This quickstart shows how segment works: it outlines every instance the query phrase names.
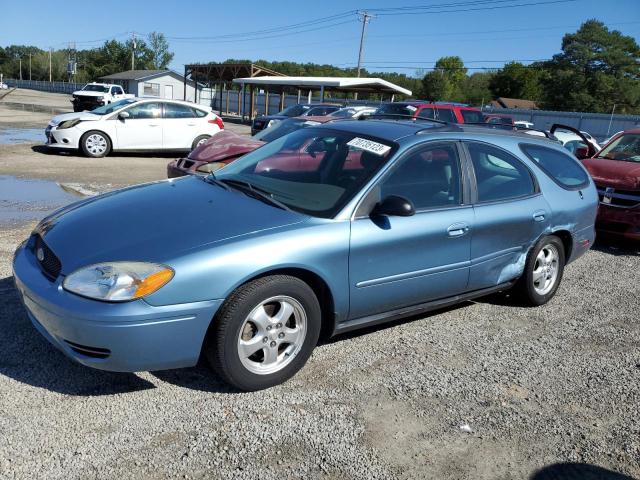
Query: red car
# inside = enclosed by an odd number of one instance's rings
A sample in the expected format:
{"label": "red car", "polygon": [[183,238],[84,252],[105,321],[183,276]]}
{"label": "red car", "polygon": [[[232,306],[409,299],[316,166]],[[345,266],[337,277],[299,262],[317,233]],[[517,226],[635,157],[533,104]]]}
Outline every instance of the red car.
{"label": "red car", "polygon": [[635,129],[622,132],[613,137],[609,143],[599,152],[590,158],[582,160],[585,166],[593,178],[598,190],[600,201],[596,227],[599,232],[638,241],[640,240],[640,129]]}
{"label": "red car", "polygon": [[[167,171],[168,179],[193,174],[206,175],[223,167],[243,155],[250,152],[263,145],[296,130],[310,126],[322,124],[336,119],[336,117],[328,116],[309,116],[292,118],[284,120],[272,127],[261,131],[254,136],[241,135],[225,130],[215,135],[192,151],[187,157],[174,160],[167,165]],[[300,151],[291,154],[301,156]],[[270,168],[279,168],[283,170],[282,166]]]}
{"label": "red car", "polygon": [[408,101],[406,102],[394,102],[385,104],[380,106],[373,115],[378,118],[396,118],[403,117],[431,119],[435,119],[455,123],[484,123],[484,116],[480,110],[476,108],[461,104],[453,103],[428,103],[421,101]]}

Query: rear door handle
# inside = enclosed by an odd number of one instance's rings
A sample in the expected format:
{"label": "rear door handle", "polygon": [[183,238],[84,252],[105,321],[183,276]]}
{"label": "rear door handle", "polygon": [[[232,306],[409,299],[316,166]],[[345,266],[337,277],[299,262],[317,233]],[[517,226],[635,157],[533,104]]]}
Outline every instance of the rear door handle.
{"label": "rear door handle", "polygon": [[533,213],[533,218],[536,222],[540,222],[544,221],[546,216],[546,212],[542,210],[541,210]]}
{"label": "rear door handle", "polygon": [[465,235],[469,230],[469,226],[465,223],[457,223],[452,225],[447,228],[447,233],[449,237],[460,237]]}

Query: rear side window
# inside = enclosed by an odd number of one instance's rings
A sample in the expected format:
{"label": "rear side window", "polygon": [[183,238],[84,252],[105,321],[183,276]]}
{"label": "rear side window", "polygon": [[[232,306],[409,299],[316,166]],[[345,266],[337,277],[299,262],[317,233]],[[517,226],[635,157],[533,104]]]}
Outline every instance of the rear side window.
{"label": "rear side window", "polygon": [[539,145],[526,144],[521,146],[522,151],[532,160],[539,165],[542,170],[560,185],[566,188],[581,188],[589,184],[589,176],[580,166],[575,158],[563,152]]}
{"label": "rear side window", "polygon": [[453,111],[453,110],[446,108],[437,108],[436,110],[437,116],[436,118],[440,120],[452,123],[457,123],[457,120]]}
{"label": "rear side window", "polygon": [[467,110],[461,109],[460,112],[462,116],[465,123],[484,123],[484,119],[482,113],[478,111],[472,110]]}
{"label": "rear side window", "polygon": [[476,178],[479,202],[487,202],[504,200],[532,195],[536,192],[536,187],[531,174],[526,166],[514,156],[505,151],[489,145],[478,143],[466,143],[472,161]]}

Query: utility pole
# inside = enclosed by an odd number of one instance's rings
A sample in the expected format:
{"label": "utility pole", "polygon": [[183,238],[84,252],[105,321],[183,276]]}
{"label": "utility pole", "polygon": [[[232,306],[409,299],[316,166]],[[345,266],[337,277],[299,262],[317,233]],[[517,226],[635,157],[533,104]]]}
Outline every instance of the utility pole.
{"label": "utility pole", "polygon": [[31,82],[32,78],[32,53],[29,53],[29,79]]}
{"label": "utility pole", "polygon": [[19,61],[19,75],[21,81],[22,79],[22,59],[20,56]]}
{"label": "utility pole", "polygon": [[358,61],[357,72],[357,76],[360,77],[361,73],[361,68],[362,60],[366,30],[367,25],[372,17],[367,11],[358,11],[359,19],[363,23],[362,28],[360,41]]}
{"label": "utility pole", "polygon": [[132,32],[132,50],[131,65],[132,65],[131,69],[134,70],[135,70],[135,55],[136,43],[136,39],[135,32]]}
{"label": "utility pole", "polygon": [[49,52],[49,81],[51,84],[52,80],[52,47],[50,47]]}

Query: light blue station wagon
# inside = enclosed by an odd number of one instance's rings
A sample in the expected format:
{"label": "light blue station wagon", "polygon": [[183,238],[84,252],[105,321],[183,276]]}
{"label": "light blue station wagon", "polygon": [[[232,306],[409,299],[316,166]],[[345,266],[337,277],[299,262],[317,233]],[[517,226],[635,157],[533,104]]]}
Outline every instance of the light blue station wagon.
{"label": "light blue station wagon", "polygon": [[240,390],[258,390],[286,381],[306,363],[321,334],[331,335],[423,312],[511,288],[524,303],[543,305],[557,292],[565,266],[585,253],[593,242],[598,196],[587,171],[558,144],[533,136],[478,127],[372,119],[337,121],[296,131],[255,150],[208,177],[188,177],[131,187],[73,204],[45,218],[15,253],[13,264],[16,285],[35,328],[69,357],[89,367],[115,371],[144,371],[194,366],[203,355],[222,378]]}

